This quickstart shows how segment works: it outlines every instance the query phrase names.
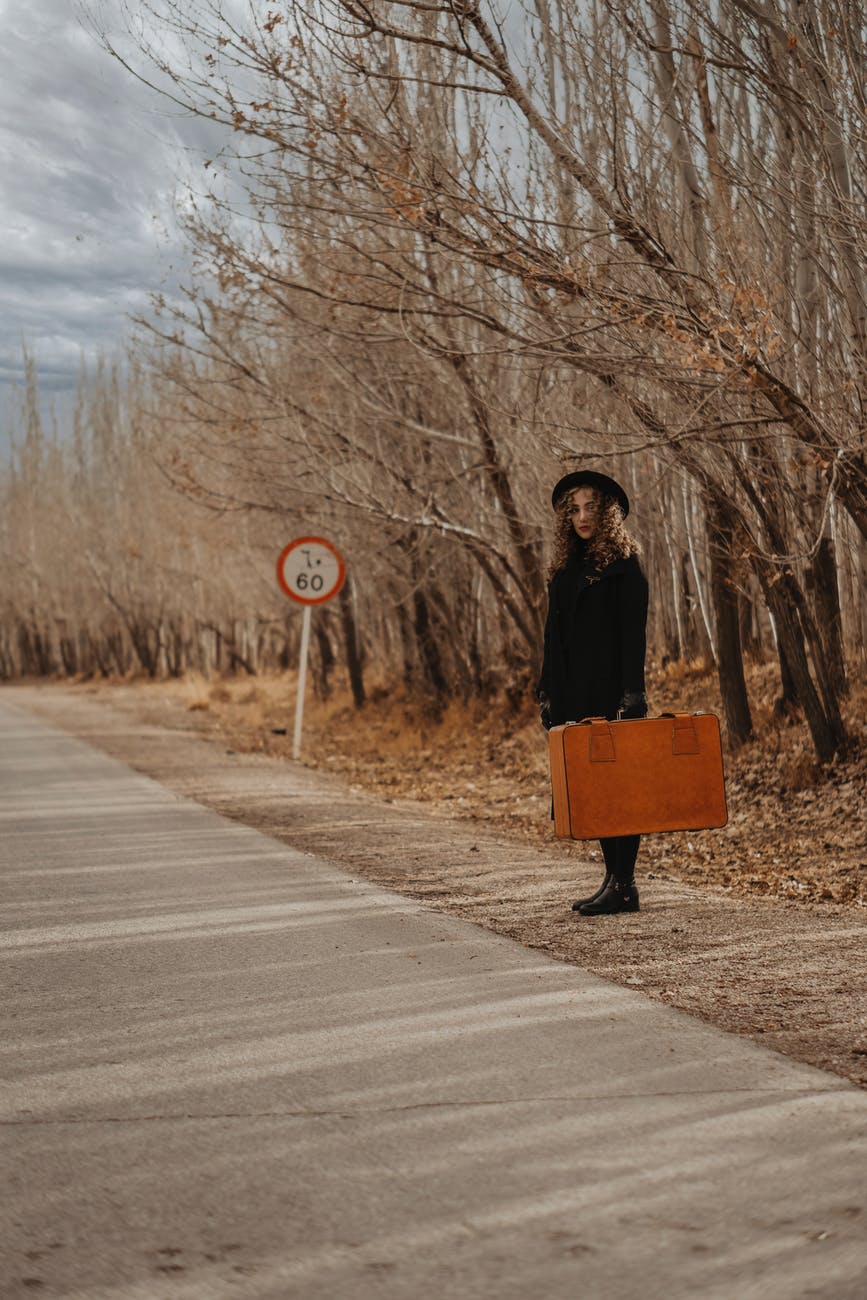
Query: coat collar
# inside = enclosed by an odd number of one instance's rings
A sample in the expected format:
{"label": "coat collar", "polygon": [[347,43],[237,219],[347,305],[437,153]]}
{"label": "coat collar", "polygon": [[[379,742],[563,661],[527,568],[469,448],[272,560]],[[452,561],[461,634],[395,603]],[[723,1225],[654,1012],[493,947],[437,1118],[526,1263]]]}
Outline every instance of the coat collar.
{"label": "coat collar", "polygon": [[585,569],[581,574],[573,595],[579,595],[587,588],[626,570],[629,566],[632,556],[623,557],[613,561],[602,569],[594,568]]}
{"label": "coat collar", "polygon": [[551,587],[552,596],[556,591],[555,599],[561,601],[567,598],[575,598],[589,587],[625,571],[635,563],[635,556],[629,556],[617,559],[600,570],[594,567],[581,568],[576,575],[574,568],[571,573],[568,567],[561,570],[556,574]]}

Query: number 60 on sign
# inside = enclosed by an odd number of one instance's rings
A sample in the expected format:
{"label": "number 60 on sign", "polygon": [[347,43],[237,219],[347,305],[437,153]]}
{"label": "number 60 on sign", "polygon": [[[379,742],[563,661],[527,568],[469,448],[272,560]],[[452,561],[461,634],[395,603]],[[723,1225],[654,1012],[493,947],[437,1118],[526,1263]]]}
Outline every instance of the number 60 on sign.
{"label": "number 60 on sign", "polygon": [[343,585],[346,574],[343,558],[334,546],[324,538],[311,536],[297,539],[286,546],[279,556],[277,567],[278,582],[287,596],[304,605],[323,604],[335,596]]}

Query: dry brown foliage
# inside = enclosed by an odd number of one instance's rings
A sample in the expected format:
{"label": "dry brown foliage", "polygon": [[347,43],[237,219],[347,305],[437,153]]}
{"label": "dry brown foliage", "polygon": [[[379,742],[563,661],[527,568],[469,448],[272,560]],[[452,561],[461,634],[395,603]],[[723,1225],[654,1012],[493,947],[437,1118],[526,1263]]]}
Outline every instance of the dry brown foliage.
{"label": "dry brown foliage", "polygon": [[[804,722],[775,714],[776,681],[772,665],[752,665],[748,673],[759,738],[726,758],[729,823],[723,830],[644,837],[638,873],[725,890],[735,895],[867,905],[867,748],[867,683],[855,687],[845,709],[853,741],[851,754],[823,769],[816,764]],[[451,705],[442,720],[432,724],[413,701],[378,691],[360,713],[343,689],[327,702],[310,700],[305,717],[303,763],[338,774],[353,786],[380,795],[386,802],[420,801],[432,813],[460,817],[517,837],[543,843],[553,839],[545,737],[534,716],[513,714],[505,701]],[[194,728],[240,751],[289,757],[294,706],[294,674],[259,678],[254,685],[226,679],[157,684],[147,688],[168,695],[178,708],[194,712]],[[652,714],[675,707],[719,712],[719,693],[714,676],[697,662],[652,671],[649,685]],[[602,862],[596,844],[579,847]]]}

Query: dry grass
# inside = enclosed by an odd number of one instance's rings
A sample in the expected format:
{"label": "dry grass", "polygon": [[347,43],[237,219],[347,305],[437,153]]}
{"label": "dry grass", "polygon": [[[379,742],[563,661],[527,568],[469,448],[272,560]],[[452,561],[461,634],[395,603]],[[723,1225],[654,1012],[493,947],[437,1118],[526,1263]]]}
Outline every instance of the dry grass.
{"label": "dry grass", "polygon": [[[867,902],[867,762],[864,749],[867,683],[855,685],[843,711],[853,739],[851,756],[823,770],[815,762],[805,724],[799,719],[780,720],[773,711],[777,677],[771,664],[749,667],[749,686],[757,739],[726,759],[729,823],[723,830],[648,836],[643,844],[639,867],[647,875],[722,888],[733,893],[863,905]],[[453,703],[437,725],[399,694],[378,689],[363,710],[355,710],[347,691],[337,692],[329,701],[307,700],[302,762],[342,776],[351,786],[373,792],[387,801],[419,800],[434,814],[463,817],[528,840],[545,842],[552,837],[546,744],[533,710],[515,717],[503,701]],[[145,688],[167,695],[187,711],[194,729],[219,737],[234,749],[290,757],[294,717],[295,675],[156,683]],[[699,663],[671,665],[650,675],[651,713],[674,709],[721,711],[716,679]]]}

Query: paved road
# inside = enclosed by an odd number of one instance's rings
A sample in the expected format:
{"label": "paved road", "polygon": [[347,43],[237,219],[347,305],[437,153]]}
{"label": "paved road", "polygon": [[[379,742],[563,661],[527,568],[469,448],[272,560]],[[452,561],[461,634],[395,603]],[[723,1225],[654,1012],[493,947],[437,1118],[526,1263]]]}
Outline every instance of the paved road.
{"label": "paved road", "polygon": [[3,905],[3,1194],[0,1221],[3,1296],[192,1300],[228,1297],[501,1300],[857,1299],[867,1296],[867,1093],[591,976],[371,885],[182,799],[93,749],[0,701],[0,859]]}

